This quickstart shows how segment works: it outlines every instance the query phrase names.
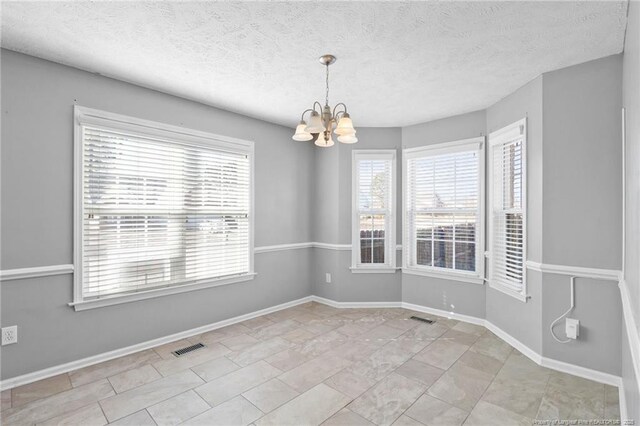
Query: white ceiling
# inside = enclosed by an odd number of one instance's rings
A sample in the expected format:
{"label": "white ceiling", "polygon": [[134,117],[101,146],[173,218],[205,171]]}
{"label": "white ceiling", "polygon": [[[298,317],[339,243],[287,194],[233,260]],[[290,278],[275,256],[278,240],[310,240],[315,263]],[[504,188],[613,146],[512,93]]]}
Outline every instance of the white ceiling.
{"label": "white ceiling", "polygon": [[581,2],[146,2],[75,2],[2,2],[2,46],[11,49],[288,126],[295,126],[302,110],[324,97],[324,70],[316,58],[330,52],[339,58],[331,68],[330,103],[346,102],[356,126],[403,126],[485,108],[542,73],[623,51],[627,1]]}

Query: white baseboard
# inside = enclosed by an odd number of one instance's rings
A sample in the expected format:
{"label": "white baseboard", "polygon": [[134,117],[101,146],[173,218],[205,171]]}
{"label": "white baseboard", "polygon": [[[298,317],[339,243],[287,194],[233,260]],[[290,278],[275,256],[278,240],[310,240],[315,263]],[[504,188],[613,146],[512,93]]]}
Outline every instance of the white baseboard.
{"label": "white baseboard", "polygon": [[[623,311],[623,321],[625,322],[626,334],[623,338],[627,338],[631,354],[631,358],[636,378],[636,385],[640,392],[640,330],[639,326],[636,322],[632,309],[631,299],[626,281],[623,279],[618,284],[620,289]],[[621,411],[621,418],[624,420],[629,418],[629,414],[627,411],[626,400],[623,408],[623,395],[621,395],[620,403]]]}
{"label": "white baseboard", "polygon": [[402,302],[339,302],[329,299],[317,296],[311,296],[311,300],[320,303],[336,308],[393,308],[402,307]]}
{"label": "white baseboard", "polygon": [[613,386],[620,387],[622,383],[621,377],[569,363],[550,358],[544,357],[489,321],[486,320],[485,327],[506,342],[536,363],[544,367],[576,376]]}
{"label": "white baseboard", "polygon": [[489,321],[476,317],[405,302],[338,302],[328,299],[316,296],[312,296],[312,300],[338,308],[359,307],[363,308],[390,307],[400,307],[418,312],[422,312],[453,319],[485,327],[497,336],[539,365],[555,370],[609,385],[620,387],[622,383],[621,377],[583,367],[553,359],[544,357]]}
{"label": "white baseboard", "polygon": [[485,319],[485,327],[490,331],[536,363],[541,365],[542,361],[542,356],[532,349],[500,328],[495,325],[489,321]]}
{"label": "white baseboard", "polygon": [[539,365],[558,371],[621,388],[622,384],[621,377],[595,370],[549,358],[543,356],[489,321],[484,319],[467,315],[409,303],[405,302],[339,302],[329,299],[316,296],[311,296],[312,300],[321,303],[337,308],[366,308],[401,307],[406,309],[430,314],[453,319],[485,327],[497,336]]}
{"label": "white baseboard", "polygon": [[540,365],[549,368],[576,376],[613,386],[620,387],[622,383],[622,378],[611,374],[568,363],[550,358],[542,357]]}
{"label": "white baseboard", "polygon": [[[632,420],[634,419],[630,419],[627,406],[626,400],[626,396],[624,384],[624,381],[621,381],[621,383],[619,387],[619,400],[620,414],[620,418],[623,422],[627,420]],[[621,423],[624,424],[626,423]]]}
{"label": "white baseboard", "polygon": [[182,339],[200,334],[281,310],[309,302],[313,300],[313,296],[308,296],[303,298],[281,304],[235,317],[170,335],[89,357],[8,379],[6,379],[0,382],[0,390],[5,390],[72,371],[144,350]]}
{"label": "white baseboard", "polygon": [[[622,382],[620,377],[544,357],[490,322],[480,318],[404,302],[339,302],[317,296],[308,296],[303,298],[210,324],[101,354],[4,380],[0,384],[0,389],[5,390],[68,372],[130,354],[227,326],[308,302],[313,301],[337,308],[393,308],[400,307],[414,311],[427,313],[457,320],[485,327],[538,364],[548,368],[618,387],[622,390]],[[621,409],[626,406],[625,401],[621,398]]]}
{"label": "white baseboard", "polygon": [[479,318],[458,313],[449,311],[442,310],[425,306],[402,302],[402,307],[406,309],[435,315],[447,318],[458,320],[469,323],[484,326],[484,319]]}

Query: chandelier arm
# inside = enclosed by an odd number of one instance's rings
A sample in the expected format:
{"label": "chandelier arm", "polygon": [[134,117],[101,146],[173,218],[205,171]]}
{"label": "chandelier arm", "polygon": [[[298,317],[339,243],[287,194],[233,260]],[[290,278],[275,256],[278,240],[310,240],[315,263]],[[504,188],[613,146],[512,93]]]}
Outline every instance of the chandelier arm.
{"label": "chandelier arm", "polygon": [[345,113],[347,113],[347,107],[343,102],[339,103],[334,106],[332,116],[337,117],[336,112],[337,108],[341,105],[344,107],[344,111],[339,111],[338,110],[338,115],[340,112]]}
{"label": "chandelier arm", "polygon": [[308,112],[313,111],[313,109],[306,109],[301,115],[301,121],[304,121],[304,115]]}
{"label": "chandelier arm", "polygon": [[323,111],[322,104],[320,102],[316,101],[314,101],[312,110],[315,111],[315,109],[316,103],[319,107],[319,111],[316,111],[319,112],[321,115]]}

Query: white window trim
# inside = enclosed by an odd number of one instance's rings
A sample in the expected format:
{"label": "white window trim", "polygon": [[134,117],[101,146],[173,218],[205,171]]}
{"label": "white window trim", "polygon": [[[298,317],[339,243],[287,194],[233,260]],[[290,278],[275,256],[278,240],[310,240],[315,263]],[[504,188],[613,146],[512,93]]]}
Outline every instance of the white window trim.
{"label": "white window trim", "polygon": [[[74,110],[74,274],[74,301],[68,304],[78,311],[158,297],[251,280],[257,275],[254,271],[254,215],[255,205],[254,201],[255,185],[254,142],[228,137],[166,124],[75,105]],[[135,293],[107,296],[96,299],[84,300],[82,296],[82,279],[83,275],[82,254],[83,228],[82,223],[83,213],[83,189],[82,185],[83,167],[83,151],[82,128],[84,124],[102,125],[126,131],[141,132],[174,141],[207,146],[225,147],[245,151],[249,158],[251,174],[250,189],[249,248],[249,272],[237,276],[193,281],[170,287],[148,290]]]}
{"label": "white window trim", "polygon": [[[403,228],[403,263],[402,272],[407,274],[432,277],[483,285],[485,280],[485,264],[484,260],[485,240],[485,136],[412,148],[404,149],[402,163],[402,187],[403,191],[402,206]],[[476,263],[477,269],[474,273],[429,266],[410,266],[410,249],[409,244],[413,244],[413,239],[408,236],[409,231],[406,219],[406,203],[408,186],[407,167],[407,161],[424,153],[432,155],[463,151],[474,147],[479,150],[479,161],[478,226],[476,246]]]}
{"label": "white window trim", "polygon": [[[396,170],[397,166],[396,161],[396,149],[389,149],[387,150],[352,150],[352,157],[352,263],[350,269],[353,273],[396,273],[396,231]],[[363,159],[368,159],[387,160],[391,161],[391,184],[389,198],[390,205],[387,215],[387,222],[385,225],[385,264],[361,264],[359,223],[358,198],[359,190],[358,183],[357,162]]]}
{"label": "white window trim", "polygon": [[[523,190],[522,199],[523,221],[523,265],[526,265],[527,259],[527,198],[528,194],[527,177],[527,119],[524,118],[489,134],[489,143],[490,149],[489,156],[489,204],[490,216],[492,216],[493,210],[493,196],[492,191],[494,177],[493,168],[493,146],[502,144],[511,139],[524,135],[522,146],[522,186]],[[488,277],[489,287],[515,298],[526,303],[529,298],[527,291],[527,269],[523,267],[523,271],[522,292],[515,292],[511,290],[493,282],[491,275],[493,258],[491,250],[493,246],[493,220],[489,219],[489,241],[488,249],[489,271]]]}

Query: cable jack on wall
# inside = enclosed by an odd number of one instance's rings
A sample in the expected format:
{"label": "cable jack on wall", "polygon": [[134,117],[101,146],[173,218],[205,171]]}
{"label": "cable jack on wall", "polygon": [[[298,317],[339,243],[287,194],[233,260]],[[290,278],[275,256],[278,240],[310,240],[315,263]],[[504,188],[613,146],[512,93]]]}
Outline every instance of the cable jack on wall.
{"label": "cable jack on wall", "polygon": [[575,308],[575,276],[570,276],[570,292],[571,304],[569,309],[550,324],[550,332],[553,338],[558,342],[564,344],[568,343],[576,339],[579,335],[579,320],[567,318],[565,330],[566,330],[567,339],[563,340],[557,337],[554,331],[554,327]]}

